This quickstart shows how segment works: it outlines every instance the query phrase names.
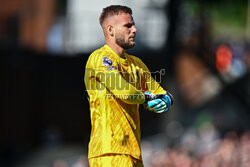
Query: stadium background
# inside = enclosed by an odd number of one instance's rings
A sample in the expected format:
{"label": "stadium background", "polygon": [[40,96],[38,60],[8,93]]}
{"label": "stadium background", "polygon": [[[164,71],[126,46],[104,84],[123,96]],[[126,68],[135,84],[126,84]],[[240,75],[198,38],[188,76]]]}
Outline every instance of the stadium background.
{"label": "stadium background", "polygon": [[[250,136],[249,132],[250,96],[250,42],[250,0],[244,0],[138,0],[117,0],[103,1],[93,0],[89,2],[77,0],[33,0],[13,1],[2,0],[0,8],[0,42],[1,76],[0,88],[1,92],[0,129],[0,166],[7,167],[87,167],[87,145],[89,138],[91,125],[86,91],[83,82],[84,68],[89,54],[95,49],[103,45],[104,40],[98,20],[101,9],[110,4],[121,4],[130,6],[133,10],[138,33],[136,38],[137,46],[128,52],[135,55],[144,61],[156,78],[161,77],[161,85],[173,94],[175,98],[175,103],[170,113],[159,115],[141,110],[142,148],[145,167],[166,166],[186,166],[207,164],[214,166],[221,164],[234,166],[248,166],[250,162]],[[159,73],[160,69],[165,69],[164,75]]]}

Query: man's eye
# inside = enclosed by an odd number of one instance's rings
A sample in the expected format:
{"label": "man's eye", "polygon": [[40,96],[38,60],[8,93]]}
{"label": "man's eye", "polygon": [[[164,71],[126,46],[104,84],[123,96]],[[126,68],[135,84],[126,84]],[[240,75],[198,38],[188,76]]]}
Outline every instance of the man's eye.
{"label": "man's eye", "polygon": [[124,25],[128,28],[131,28],[132,26],[132,24],[131,24]]}

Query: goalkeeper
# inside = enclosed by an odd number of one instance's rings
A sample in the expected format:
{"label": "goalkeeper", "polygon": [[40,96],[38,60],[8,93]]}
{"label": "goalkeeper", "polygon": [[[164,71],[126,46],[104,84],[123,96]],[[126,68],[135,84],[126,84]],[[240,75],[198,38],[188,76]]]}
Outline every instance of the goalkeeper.
{"label": "goalkeeper", "polygon": [[167,112],[173,103],[173,97],[167,92],[152,78],[148,69],[144,63],[138,58],[126,53],[125,50],[132,48],[135,44],[135,38],[137,30],[132,15],[132,11],[129,7],[117,5],[112,5],[103,9],[99,19],[101,25],[104,33],[106,44],[92,53],[89,57],[86,66],[84,81],[88,92],[89,98],[91,117],[91,123],[92,127],[89,145],[88,156],[90,167],[143,167],[141,154],[140,141],[140,129],[139,106],[141,103],[149,110],[153,112],[160,113]]}

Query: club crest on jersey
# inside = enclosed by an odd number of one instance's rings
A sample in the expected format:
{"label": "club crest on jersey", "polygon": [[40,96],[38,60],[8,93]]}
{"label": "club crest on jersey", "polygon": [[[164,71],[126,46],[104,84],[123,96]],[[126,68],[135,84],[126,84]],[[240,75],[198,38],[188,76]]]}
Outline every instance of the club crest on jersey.
{"label": "club crest on jersey", "polygon": [[112,66],[113,64],[113,63],[106,55],[104,58],[103,56],[103,61],[102,62],[104,66]]}

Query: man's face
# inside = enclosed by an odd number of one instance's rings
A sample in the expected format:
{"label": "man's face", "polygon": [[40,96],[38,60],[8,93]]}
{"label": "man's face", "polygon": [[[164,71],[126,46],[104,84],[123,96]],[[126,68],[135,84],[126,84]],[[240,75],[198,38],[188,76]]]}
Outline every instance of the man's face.
{"label": "man's face", "polygon": [[115,19],[116,19],[116,22],[114,26],[115,32],[115,40],[117,44],[118,45],[124,49],[129,49],[135,46],[135,38],[137,30],[135,26],[135,24],[131,15],[127,13],[122,13],[118,15],[117,15]]}

